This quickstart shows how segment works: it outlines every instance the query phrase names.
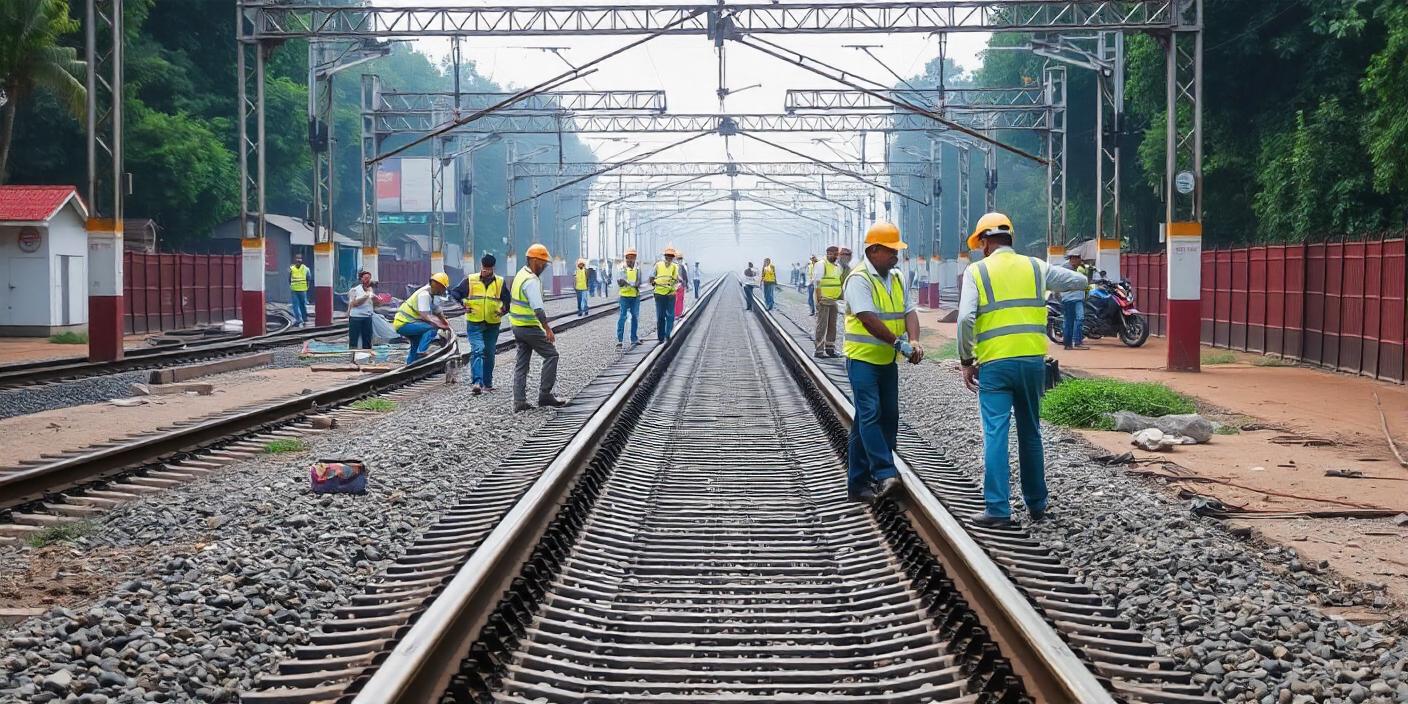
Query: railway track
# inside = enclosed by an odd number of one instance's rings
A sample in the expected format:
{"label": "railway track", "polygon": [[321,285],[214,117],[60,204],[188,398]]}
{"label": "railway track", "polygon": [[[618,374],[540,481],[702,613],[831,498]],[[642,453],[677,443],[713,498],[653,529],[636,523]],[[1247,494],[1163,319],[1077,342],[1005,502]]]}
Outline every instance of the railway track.
{"label": "railway track", "polygon": [[1210,700],[1152,687],[1136,693],[1093,665],[1037,607],[909,469],[899,507],[889,501],[869,508],[844,501],[844,396],[829,400],[823,373],[767,317],[754,321],[741,311],[732,285],[682,323],[674,343],[629,354],[574,399],[536,438],[488,476],[347,606],[342,607],[256,690],[243,694],[245,702],[712,702],[745,701],[962,702],[1186,702]]}
{"label": "railway track", "polygon": [[[225,462],[248,456],[253,436],[318,432],[307,420],[360,399],[430,381],[453,361],[456,367],[467,362],[469,354],[453,341],[414,364],[306,395],[253,404],[136,435],[65,452],[14,467],[0,467],[0,534],[20,535],[38,528],[83,517],[125,500],[186,481]],[[616,302],[595,305],[587,317],[564,314],[554,320],[554,330],[564,331],[616,313]],[[496,352],[511,350],[514,340],[500,338]]]}

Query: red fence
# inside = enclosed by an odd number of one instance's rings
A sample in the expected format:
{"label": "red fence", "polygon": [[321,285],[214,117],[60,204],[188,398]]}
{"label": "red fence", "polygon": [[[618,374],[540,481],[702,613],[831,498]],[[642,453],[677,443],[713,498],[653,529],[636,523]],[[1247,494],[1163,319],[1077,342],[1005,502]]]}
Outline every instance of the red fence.
{"label": "red fence", "polygon": [[[1274,355],[1380,379],[1404,382],[1408,286],[1404,239],[1361,242],[1276,245],[1205,251],[1202,258],[1201,342],[1212,346]],[[1154,334],[1164,335],[1167,311],[1165,254],[1128,254],[1122,266],[1135,289],[1139,307],[1149,315]]]}
{"label": "red fence", "polygon": [[377,289],[379,293],[386,293],[398,299],[404,299],[407,295],[407,285],[413,290],[425,285],[430,275],[430,264],[428,260],[416,261],[383,260],[378,263],[378,276]]}
{"label": "red fence", "polygon": [[239,317],[240,256],[231,255],[156,254],[125,252],[124,259],[125,330],[130,334],[182,328]]}

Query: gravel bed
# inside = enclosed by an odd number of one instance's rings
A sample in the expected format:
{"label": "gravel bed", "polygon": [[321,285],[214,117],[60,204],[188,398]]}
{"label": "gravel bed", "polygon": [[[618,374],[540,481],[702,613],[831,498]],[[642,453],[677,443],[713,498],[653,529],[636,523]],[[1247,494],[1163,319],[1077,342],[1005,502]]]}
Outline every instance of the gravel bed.
{"label": "gravel bed", "polygon": [[[114,576],[115,587],[81,608],[54,610],[0,633],[0,702],[231,702],[307,637],[334,607],[342,604],[481,478],[556,411],[541,409],[515,415],[510,412],[512,352],[499,355],[495,373],[500,392],[474,397],[466,384],[434,388],[416,404],[328,435],[312,437],[308,454],[267,456],[229,466],[209,478],[128,504],[95,519],[95,531],[75,543],[75,550],[169,545],[168,555],[136,572]],[[557,342],[563,356],[556,393],[568,399],[616,358],[613,318],[565,332]],[[314,457],[358,457],[368,462],[373,477],[367,495],[314,496],[306,490],[307,463]],[[0,548],[0,570],[12,569],[27,557],[28,549]],[[536,361],[528,389],[537,389]]]}
{"label": "gravel bed", "polygon": [[[1364,627],[1323,611],[1320,607],[1388,605],[1383,593],[1369,585],[1342,584],[1320,564],[1306,564],[1291,547],[1264,545],[1234,536],[1219,520],[1196,517],[1160,484],[1091,463],[1088,457],[1104,453],[1067,430],[1043,424],[1049,486],[1055,520],[1031,527],[1037,536],[1160,648],[1161,653],[1176,660],[1222,701],[1267,704],[1408,703],[1408,624],[1401,619]],[[971,475],[982,475],[982,433],[975,396],[963,388],[956,361],[931,361],[917,366],[901,365],[901,417]],[[810,320],[803,299],[785,294],[779,305],[798,322]],[[1011,458],[1017,457],[1014,438]]]}

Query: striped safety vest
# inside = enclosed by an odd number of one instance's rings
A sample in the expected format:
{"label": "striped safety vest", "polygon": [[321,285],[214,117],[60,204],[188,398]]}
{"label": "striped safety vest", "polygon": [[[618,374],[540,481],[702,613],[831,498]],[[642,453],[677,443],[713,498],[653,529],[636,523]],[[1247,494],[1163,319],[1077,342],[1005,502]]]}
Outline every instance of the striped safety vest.
{"label": "striped safety vest", "polygon": [[762,279],[763,283],[776,283],[775,265],[769,264],[764,266],[762,272]]}
{"label": "striped safety vest", "polygon": [[[847,278],[859,277],[864,279],[870,284],[877,315],[883,324],[898,338],[906,339],[905,314],[906,305],[903,279],[898,270],[892,269],[888,277],[888,285],[862,265],[850,273]],[[872,336],[857,316],[847,308],[844,327],[845,337],[843,352],[847,358],[878,365],[894,364],[899,354],[892,345]]]}
{"label": "striped safety vest", "polygon": [[469,278],[469,297],[463,300],[466,313],[465,317],[467,322],[497,324],[502,320],[499,313],[503,282],[503,277],[495,275],[490,283],[486,286],[480,276],[476,275]]}
{"label": "striped safety vest", "polygon": [[620,296],[627,298],[635,298],[639,296],[639,287],[640,269],[637,267],[623,267],[623,273],[621,277],[627,284],[620,289]]}
{"label": "striped safety vest", "polygon": [[538,277],[525,265],[513,278],[511,289],[509,315],[511,325],[518,327],[542,327],[540,322],[534,310],[530,305],[523,291],[524,285],[531,279],[537,281]]}
{"label": "striped safety vest", "polygon": [[679,279],[679,266],[673,262],[668,264],[662,261],[656,263],[654,293],[661,296],[674,295]]}
{"label": "striped safety vest", "polygon": [[975,357],[979,364],[1006,358],[1044,356],[1047,350],[1046,330],[1047,314],[1046,308],[1045,263],[1035,258],[1021,255],[1009,250],[997,253],[969,266],[965,275],[975,282],[978,290],[978,306],[975,327]]}
{"label": "striped safety vest", "polygon": [[429,284],[419,289],[401,303],[393,321],[393,327],[398,330],[404,325],[412,322],[421,320],[420,314],[416,306],[416,302],[422,292],[431,297],[433,311],[433,295],[430,290]]}
{"label": "striped safety vest", "polygon": [[306,292],[309,288],[308,283],[309,269],[304,265],[294,265],[290,267],[290,290],[296,292]]}
{"label": "striped safety vest", "polygon": [[841,269],[838,265],[826,260],[822,260],[823,268],[823,275],[816,283],[822,296],[833,300],[840,299],[842,294],[842,278]]}
{"label": "striped safety vest", "polygon": [[582,291],[588,290],[587,279],[587,272],[585,268],[579,268],[574,271],[575,280],[574,282],[575,290]]}

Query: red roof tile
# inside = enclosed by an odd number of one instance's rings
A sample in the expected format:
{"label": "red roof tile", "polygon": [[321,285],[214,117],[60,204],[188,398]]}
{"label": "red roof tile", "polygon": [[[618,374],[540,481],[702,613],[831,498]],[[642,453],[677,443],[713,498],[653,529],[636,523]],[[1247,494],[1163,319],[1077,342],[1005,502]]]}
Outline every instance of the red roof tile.
{"label": "red roof tile", "polygon": [[76,196],[76,189],[70,186],[8,185],[2,185],[0,189],[0,221],[43,221],[55,214],[70,198]]}

